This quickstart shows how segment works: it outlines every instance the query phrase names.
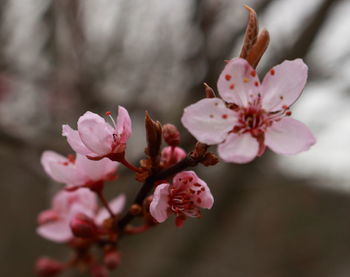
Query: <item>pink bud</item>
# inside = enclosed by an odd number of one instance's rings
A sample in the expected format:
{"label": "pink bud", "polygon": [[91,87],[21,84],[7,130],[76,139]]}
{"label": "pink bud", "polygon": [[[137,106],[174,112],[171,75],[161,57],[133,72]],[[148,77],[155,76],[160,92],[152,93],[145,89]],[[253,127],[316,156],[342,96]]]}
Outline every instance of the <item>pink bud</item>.
{"label": "pink bud", "polygon": [[97,265],[93,267],[92,266],[90,273],[92,277],[109,277],[109,272],[106,268],[102,266],[97,266]]}
{"label": "pink bud", "polygon": [[82,213],[77,213],[74,217],[70,222],[70,226],[73,234],[77,237],[84,238],[91,238],[95,237],[97,232],[97,228],[93,220],[89,217]]}
{"label": "pink bud", "polygon": [[116,251],[113,250],[106,253],[104,257],[104,263],[107,268],[111,270],[112,270],[118,267],[121,261],[120,253]]}
{"label": "pink bud", "polygon": [[37,260],[35,267],[36,274],[41,277],[52,277],[56,276],[62,272],[64,268],[64,266],[60,263],[50,258],[46,257],[42,257]]}
{"label": "pink bud", "polygon": [[172,124],[165,124],[162,129],[163,133],[163,137],[167,144],[171,146],[175,146],[179,145],[180,139],[180,134],[176,127]]}
{"label": "pink bud", "polygon": [[161,152],[161,161],[162,161],[164,166],[167,167],[168,167],[180,161],[186,157],[186,153],[182,148],[178,147],[175,147],[170,146],[163,148],[163,150]]}

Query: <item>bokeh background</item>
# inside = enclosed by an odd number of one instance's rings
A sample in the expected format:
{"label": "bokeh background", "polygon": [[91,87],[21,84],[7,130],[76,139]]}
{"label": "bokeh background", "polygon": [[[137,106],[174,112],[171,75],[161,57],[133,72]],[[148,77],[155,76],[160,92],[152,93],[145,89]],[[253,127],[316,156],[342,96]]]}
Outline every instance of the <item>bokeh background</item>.
{"label": "bokeh background", "polygon": [[[261,78],[268,68],[286,59],[303,58],[309,66],[309,81],[303,95],[293,108],[294,117],[308,123],[319,141],[309,152],[293,157],[278,157],[270,152],[248,165],[221,164],[211,168],[199,167],[199,174],[210,185],[216,201],[213,209],[200,220],[188,220],[184,228],[176,229],[172,219],[144,234],[125,238],[122,242],[123,264],[112,276],[155,277],[191,276],[302,277],[350,277],[350,136],[350,0],[344,0],[134,0],[0,0],[0,219],[0,276],[33,276],[33,265],[37,257],[44,254],[63,260],[69,255],[68,249],[45,240],[36,235],[36,214],[49,206],[51,196],[63,186],[50,181],[44,173],[39,162],[41,152],[49,148],[67,155],[71,150],[61,134],[61,124],[68,123],[75,126],[78,117],[87,110],[99,113],[116,110],[117,105],[124,105],[129,111],[133,120],[133,133],[126,156],[135,163],[142,157],[145,144],[143,125],[144,110],[148,110],[153,118],[176,124],[183,133],[182,145],[189,151],[195,141],[182,127],[179,120],[184,107],[203,97],[203,81],[214,87],[225,60],[238,55],[248,14],[242,5],[249,4],[258,12],[261,26],[270,30],[271,44],[258,69]],[[140,186],[125,169],[121,169],[119,180],[107,186],[109,199],[125,190],[130,201]],[[70,272],[65,276],[86,276],[78,272]]]}

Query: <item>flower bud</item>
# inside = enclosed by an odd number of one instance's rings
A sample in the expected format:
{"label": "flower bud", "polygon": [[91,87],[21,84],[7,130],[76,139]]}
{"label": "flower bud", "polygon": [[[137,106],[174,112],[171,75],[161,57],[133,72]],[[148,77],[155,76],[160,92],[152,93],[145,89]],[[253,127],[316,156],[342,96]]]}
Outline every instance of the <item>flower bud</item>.
{"label": "flower bud", "polygon": [[120,253],[114,250],[107,252],[104,257],[104,261],[103,259],[105,265],[108,269],[112,270],[116,268],[120,265],[121,260]]}
{"label": "flower bud", "polygon": [[182,148],[178,147],[176,147],[168,146],[163,149],[161,153],[161,161],[165,167],[168,167],[180,161],[186,157],[186,153]]}
{"label": "flower bud", "polygon": [[62,272],[64,268],[64,266],[60,263],[59,262],[47,257],[40,257],[37,261],[35,267],[35,271],[38,276],[43,277],[52,277],[56,276]]}
{"label": "flower bud", "polygon": [[101,266],[97,266],[97,265],[92,267],[90,273],[92,277],[109,277],[109,271],[105,268],[107,267]]}
{"label": "flower bud", "polygon": [[89,217],[82,213],[77,213],[70,222],[70,226],[73,234],[77,237],[84,238],[92,238],[96,236],[97,232],[97,228],[93,220]]}
{"label": "flower bud", "polygon": [[172,124],[164,124],[163,127],[162,134],[163,132],[163,137],[167,144],[171,146],[175,146],[179,145],[180,141],[180,134],[176,127]]}

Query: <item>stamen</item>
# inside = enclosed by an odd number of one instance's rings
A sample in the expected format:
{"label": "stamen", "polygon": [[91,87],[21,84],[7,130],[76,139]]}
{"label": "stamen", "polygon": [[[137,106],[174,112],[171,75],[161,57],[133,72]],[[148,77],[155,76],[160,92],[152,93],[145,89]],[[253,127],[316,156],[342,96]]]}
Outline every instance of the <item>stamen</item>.
{"label": "stamen", "polygon": [[106,111],[108,112],[105,112],[105,115],[109,117],[112,122],[113,125],[116,130],[116,124],[112,116],[112,113],[110,111]]}

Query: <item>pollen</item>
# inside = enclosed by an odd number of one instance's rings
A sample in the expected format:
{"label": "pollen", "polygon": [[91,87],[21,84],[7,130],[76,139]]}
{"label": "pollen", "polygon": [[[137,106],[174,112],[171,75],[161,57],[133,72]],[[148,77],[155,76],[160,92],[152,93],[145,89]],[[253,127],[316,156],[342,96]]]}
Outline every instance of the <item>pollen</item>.
{"label": "pollen", "polygon": [[231,80],[232,76],[228,74],[227,75],[226,73],[225,78],[227,81]]}
{"label": "pollen", "polygon": [[270,72],[271,75],[275,75],[275,70],[273,69],[271,69]]}
{"label": "pollen", "polygon": [[256,71],[254,70],[252,71],[251,71],[250,75],[253,77],[257,76],[256,75]]}
{"label": "pollen", "polygon": [[256,80],[254,84],[257,88],[259,85],[259,84]]}
{"label": "pollen", "polygon": [[245,83],[247,83],[251,80],[248,78],[243,78],[243,82]]}
{"label": "pollen", "polygon": [[235,87],[236,86],[232,83],[229,87],[232,91]]}

